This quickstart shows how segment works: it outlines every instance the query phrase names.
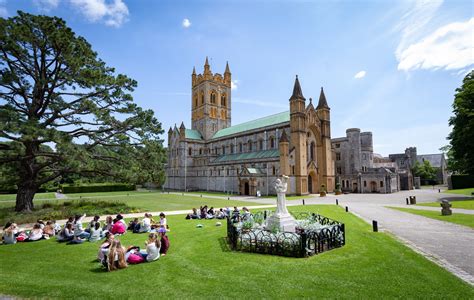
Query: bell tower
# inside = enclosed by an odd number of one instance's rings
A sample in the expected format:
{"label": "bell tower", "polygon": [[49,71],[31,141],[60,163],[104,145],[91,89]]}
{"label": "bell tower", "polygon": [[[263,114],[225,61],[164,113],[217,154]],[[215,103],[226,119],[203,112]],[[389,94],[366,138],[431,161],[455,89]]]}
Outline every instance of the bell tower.
{"label": "bell tower", "polygon": [[227,62],[223,77],[220,73],[212,73],[210,67],[207,56],[204,66],[204,72],[201,74],[196,74],[195,68],[193,68],[192,79],[192,129],[198,130],[206,141],[209,139],[218,131],[231,126],[231,71]]}

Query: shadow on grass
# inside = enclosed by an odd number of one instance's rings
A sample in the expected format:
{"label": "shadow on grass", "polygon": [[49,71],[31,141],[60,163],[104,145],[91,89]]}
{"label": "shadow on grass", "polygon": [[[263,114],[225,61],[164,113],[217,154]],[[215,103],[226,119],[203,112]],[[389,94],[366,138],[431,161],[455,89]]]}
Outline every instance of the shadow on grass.
{"label": "shadow on grass", "polygon": [[233,250],[231,249],[226,237],[222,237],[218,239],[222,252],[230,252]]}

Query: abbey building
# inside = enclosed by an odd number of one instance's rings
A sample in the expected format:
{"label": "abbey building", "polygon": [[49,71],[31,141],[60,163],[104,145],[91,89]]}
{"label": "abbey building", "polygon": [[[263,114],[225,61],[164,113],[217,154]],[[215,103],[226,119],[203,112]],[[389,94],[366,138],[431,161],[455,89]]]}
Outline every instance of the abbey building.
{"label": "abbey building", "polygon": [[292,94],[289,100],[289,111],[269,116],[232,126],[231,74],[228,63],[223,74],[213,73],[206,57],[203,74],[196,74],[195,68],[192,73],[191,120],[192,128],[185,128],[183,121],[180,127],[170,128],[168,132],[168,161],[165,188],[169,189],[184,190],[219,191],[242,195],[275,194],[273,183],[280,174],[290,176],[288,194],[304,195],[310,193],[318,193],[322,185],[329,192],[334,191],[335,181],[334,160],[331,148],[330,110],[322,87],[317,106],[313,105],[311,97],[308,102],[303,95],[299,81],[296,77]]}

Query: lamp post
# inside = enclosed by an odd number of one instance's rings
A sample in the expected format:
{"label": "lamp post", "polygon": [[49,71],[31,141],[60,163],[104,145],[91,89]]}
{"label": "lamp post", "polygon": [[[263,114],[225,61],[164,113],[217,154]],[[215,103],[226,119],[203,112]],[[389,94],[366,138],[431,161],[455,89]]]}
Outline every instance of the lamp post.
{"label": "lamp post", "polygon": [[266,194],[268,197],[269,193],[268,180],[268,164],[267,162],[266,169]]}
{"label": "lamp post", "polygon": [[226,193],[226,169],[224,165],[223,169],[224,175],[224,181],[223,192]]}
{"label": "lamp post", "polygon": [[184,191],[187,192],[187,158],[186,145],[185,143],[184,152]]}

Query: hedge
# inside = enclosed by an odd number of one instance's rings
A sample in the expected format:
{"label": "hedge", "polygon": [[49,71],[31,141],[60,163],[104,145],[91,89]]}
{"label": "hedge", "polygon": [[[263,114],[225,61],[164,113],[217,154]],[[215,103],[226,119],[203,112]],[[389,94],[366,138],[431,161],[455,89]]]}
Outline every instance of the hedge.
{"label": "hedge", "polygon": [[452,189],[458,189],[469,188],[473,188],[474,186],[474,175],[452,175],[451,178],[452,185]]}
{"label": "hedge", "polygon": [[125,191],[132,191],[136,189],[136,186],[132,184],[121,184],[118,183],[114,184],[110,184],[92,185],[74,186],[64,185],[63,184],[61,188],[63,193],[67,194],[70,193],[87,193],[102,192]]}

